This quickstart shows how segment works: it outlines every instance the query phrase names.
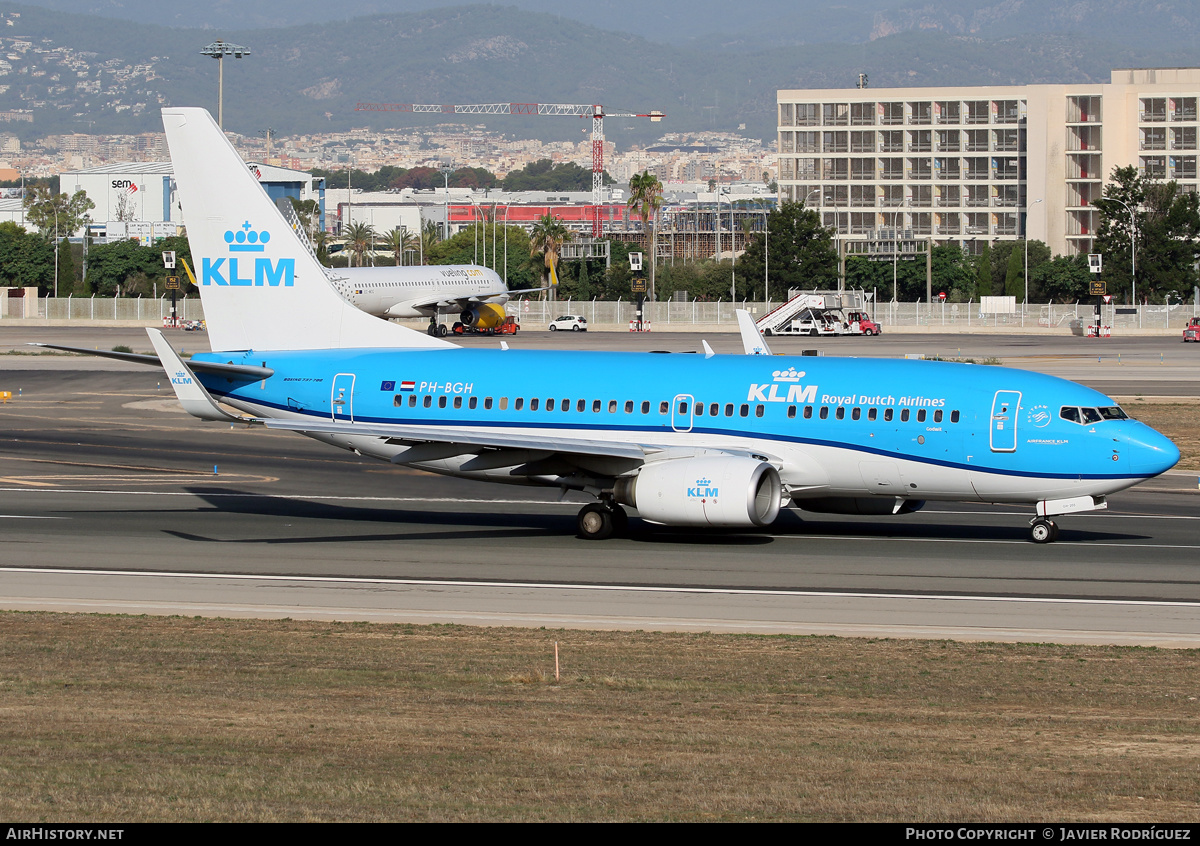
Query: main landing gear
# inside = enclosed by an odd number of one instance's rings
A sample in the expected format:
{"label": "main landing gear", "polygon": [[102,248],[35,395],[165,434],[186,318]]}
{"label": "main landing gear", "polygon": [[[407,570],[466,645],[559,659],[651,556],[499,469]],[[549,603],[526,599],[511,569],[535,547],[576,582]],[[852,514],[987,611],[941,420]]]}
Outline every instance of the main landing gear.
{"label": "main landing gear", "polygon": [[625,536],[628,532],[628,515],[622,507],[608,500],[604,500],[583,506],[577,517],[578,535],[581,539],[594,540],[603,540],[615,536]]}
{"label": "main landing gear", "polygon": [[437,323],[436,318],[431,318],[429,325],[427,328],[427,334],[434,337],[444,337],[447,335],[448,331],[446,326]]}
{"label": "main landing gear", "polygon": [[1053,542],[1058,539],[1059,528],[1055,522],[1044,517],[1036,517],[1030,524],[1031,539],[1036,543],[1046,543]]}

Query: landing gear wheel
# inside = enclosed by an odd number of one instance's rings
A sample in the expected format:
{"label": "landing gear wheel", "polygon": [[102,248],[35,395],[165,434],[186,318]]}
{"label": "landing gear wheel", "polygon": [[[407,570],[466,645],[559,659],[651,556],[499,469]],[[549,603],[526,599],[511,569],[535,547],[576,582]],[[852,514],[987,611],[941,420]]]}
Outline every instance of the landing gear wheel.
{"label": "landing gear wheel", "polygon": [[426,330],[428,335],[433,336],[437,336],[437,324],[431,321]]}
{"label": "landing gear wheel", "polygon": [[1058,526],[1052,521],[1045,519],[1037,519],[1031,525],[1031,539],[1036,543],[1047,543],[1055,541],[1058,536]]}
{"label": "landing gear wheel", "polygon": [[438,336],[443,337],[447,335],[448,331],[446,325],[439,325],[437,328],[437,332]]}
{"label": "landing gear wheel", "polygon": [[602,540],[610,538],[614,532],[614,515],[612,511],[600,503],[590,503],[581,509],[577,518],[578,536],[583,539],[594,540]]}

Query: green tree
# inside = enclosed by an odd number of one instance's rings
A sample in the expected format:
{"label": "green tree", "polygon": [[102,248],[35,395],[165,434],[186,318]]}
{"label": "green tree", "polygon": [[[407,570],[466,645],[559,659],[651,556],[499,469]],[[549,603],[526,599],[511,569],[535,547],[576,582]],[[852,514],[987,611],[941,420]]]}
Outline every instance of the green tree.
{"label": "green tree", "polygon": [[1060,256],[1042,262],[1034,266],[1031,248],[1031,263],[1030,280],[1031,290],[1036,288],[1038,301],[1066,303],[1078,302],[1088,296],[1089,285],[1091,276],[1086,255]]}
{"label": "green tree", "polygon": [[[591,170],[570,162],[555,164],[548,159],[541,159],[509,173],[501,183],[505,191],[591,191],[593,178]],[[603,176],[604,184],[611,184],[614,180],[605,172]]]}
{"label": "green tree", "polygon": [[530,230],[530,253],[540,253],[548,271],[551,299],[555,299],[555,287],[557,283],[556,271],[562,244],[574,239],[573,234],[557,217],[548,212],[539,219]]}
{"label": "green tree", "polygon": [[[658,214],[662,204],[663,186],[656,176],[647,171],[639,175],[635,175],[630,181],[631,196],[627,204],[629,208],[634,209],[642,221],[643,231],[648,233],[648,246],[650,269],[648,289],[648,299],[652,301],[656,300],[656,274]],[[652,226],[647,227],[652,220]]]}
{"label": "green tree", "polygon": [[[1104,256],[1104,277],[1109,283],[1108,292],[1129,302],[1132,294],[1133,282],[1132,240],[1136,240],[1137,294],[1139,301],[1160,300],[1170,291],[1192,290],[1198,280],[1195,263],[1200,246],[1200,196],[1182,191],[1176,182],[1159,182],[1143,177],[1132,167],[1114,169],[1112,179],[1105,189],[1105,197],[1092,203],[1101,211],[1101,222],[1097,234],[1096,247]],[[1136,239],[1131,238],[1131,209],[1133,230]]]}
{"label": "green tree", "polygon": [[70,242],[64,237],[57,246],[58,257],[57,266],[57,283],[56,290],[58,296],[64,296],[74,292],[75,284],[75,270]]}
{"label": "green tree", "polygon": [[[507,255],[507,281],[511,291],[539,287],[540,269],[532,262],[529,235],[519,226],[500,226],[497,232],[498,236],[496,250],[496,268],[503,278],[505,271],[505,255]],[[475,239],[473,230],[468,228],[445,240],[434,242],[425,248],[425,259],[428,265],[473,264],[475,252]]]}
{"label": "green tree", "polygon": [[7,287],[38,287],[41,293],[46,293],[53,287],[54,247],[43,238],[27,231],[15,222],[6,221],[0,224],[0,285]]}
{"label": "green tree", "polygon": [[736,268],[739,296],[743,296],[753,288],[762,289],[765,265],[769,265],[769,286],[771,300],[783,300],[791,288],[810,290],[836,288],[838,284],[838,257],[833,241],[834,230],[821,225],[819,214],[814,210],[806,209],[801,202],[786,202],[767,216],[767,233],[755,233],[749,240]]}
{"label": "green tree", "polygon": [[405,264],[404,253],[407,249],[417,251],[419,246],[417,236],[410,233],[402,226],[391,230],[383,237],[382,245],[392,253],[394,264],[399,267]]}
{"label": "green tree", "polygon": [[119,292],[125,294],[138,293],[150,295],[154,278],[159,277],[162,269],[161,253],[155,247],[143,247],[134,240],[124,240],[119,242],[91,246],[88,257],[87,285],[99,296],[114,296]]}
{"label": "green tree", "polygon": [[975,264],[976,270],[976,299],[993,295],[993,287],[991,249],[990,245],[985,243],[982,252],[977,256]]}
{"label": "green tree", "polygon": [[86,225],[89,219],[86,212],[96,207],[83,190],[79,190],[69,197],[64,193],[54,194],[46,187],[34,186],[26,192],[24,203],[26,210],[26,217],[43,235],[49,242],[58,242],[61,238],[72,236]]}
{"label": "green tree", "polygon": [[1004,295],[1015,297],[1018,302],[1024,301],[1024,286],[1025,280],[1023,258],[1023,249],[1014,248],[1010,250],[1006,267],[1003,288]]}

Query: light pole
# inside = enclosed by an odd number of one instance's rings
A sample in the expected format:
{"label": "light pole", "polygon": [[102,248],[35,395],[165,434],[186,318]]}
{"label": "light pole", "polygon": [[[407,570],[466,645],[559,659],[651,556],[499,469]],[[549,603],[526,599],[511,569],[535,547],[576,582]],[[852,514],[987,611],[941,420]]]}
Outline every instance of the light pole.
{"label": "light pole", "polygon": [[59,259],[59,249],[60,245],[59,241],[58,218],[57,205],[55,205],[55,268],[54,291],[54,295],[57,300],[58,296]]}
{"label": "light pole", "polygon": [[[1027,209],[1025,225],[1024,240],[1024,265],[1025,287],[1025,305],[1028,306],[1029,300],[1029,272],[1028,257],[1029,229],[1029,210]],[[1031,203],[1029,208],[1042,202],[1044,199],[1039,199]]]}
{"label": "light pole", "polygon": [[1102,198],[1119,204],[1125,208],[1130,214],[1131,228],[1131,298],[1133,307],[1137,307],[1136,298],[1136,227],[1135,216],[1133,210],[1129,205],[1122,201],[1114,198]]}
{"label": "light pole", "polygon": [[898,302],[898,281],[897,277],[899,245],[898,236],[899,231],[898,226],[898,216],[901,212],[900,210],[909,199],[906,197],[894,213],[893,218],[893,302]]}
{"label": "light pole", "polygon": [[448,179],[454,168],[447,166],[442,166],[440,169],[444,177],[445,183],[444,214],[444,219],[443,236],[445,240],[449,240],[450,236],[449,200],[448,185]]}
{"label": "light pole", "polygon": [[249,48],[225,42],[221,39],[218,40],[202,49],[199,53],[215,58],[218,62],[219,73],[218,90],[218,125],[223,131],[223,59],[227,54],[239,59],[250,54]]}

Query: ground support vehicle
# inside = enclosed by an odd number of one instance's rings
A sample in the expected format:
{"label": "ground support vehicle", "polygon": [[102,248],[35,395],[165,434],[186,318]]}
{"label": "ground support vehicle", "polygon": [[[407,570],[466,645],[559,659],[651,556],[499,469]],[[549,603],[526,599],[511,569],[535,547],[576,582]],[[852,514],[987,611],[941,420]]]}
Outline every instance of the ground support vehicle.
{"label": "ground support vehicle", "polygon": [[869,318],[862,306],[862,295],[857,292],[814,291],[810,292],[789,292],[792,296],[783,304],[755,322],[763,336],[778,335],[880,335],[881,327]]}
{"label": "ground support vehicle", "polygon": [[519,324],[513,316],[507,316],[504,321],[495,326],[481,329],[474,326],[467,326],[460,322],[455,322],[451,328],[454,335],[481,335],[485,336],[498,335],[516,335],[520,328]]}
{"label": "ground support vehicle", "polygon": [[1183,342],[1200,342],[1200,317],[1192,317],[1183,332]]}

